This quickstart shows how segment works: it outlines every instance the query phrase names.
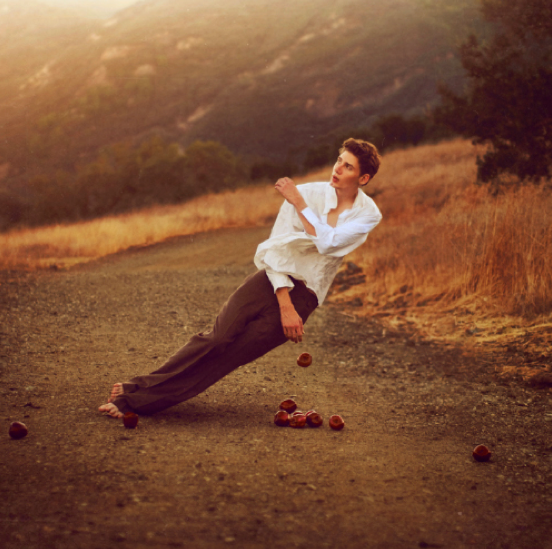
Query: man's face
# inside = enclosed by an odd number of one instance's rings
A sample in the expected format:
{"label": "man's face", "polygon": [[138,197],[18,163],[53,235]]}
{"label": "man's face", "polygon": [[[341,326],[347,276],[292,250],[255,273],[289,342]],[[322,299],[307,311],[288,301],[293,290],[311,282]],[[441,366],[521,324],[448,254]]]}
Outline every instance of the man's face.
{"label": "man's face", "polygon": [[339,156],[334,166],[330,183],[333,188],[340,189],[346,189],[357,188],[361,184],[365,184],[369,176],[360,177],[360,169],[358,159],[350,151],[344,150]]}

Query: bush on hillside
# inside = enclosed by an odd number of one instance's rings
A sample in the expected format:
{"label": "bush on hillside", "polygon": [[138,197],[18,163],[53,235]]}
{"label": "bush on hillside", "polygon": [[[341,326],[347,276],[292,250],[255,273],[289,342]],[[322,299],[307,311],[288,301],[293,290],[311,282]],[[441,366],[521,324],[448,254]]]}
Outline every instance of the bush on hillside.
{"label": "bush on hillside", "polygon": [[391,114],[379,118],[369,127],[359,127],[342,130],[331,136],[326,137],[313,146],[307,149],[303,163],[304,172],[334,163],[342,143],[349,137],[366,140],[374,144],[382,152],[417,145],[423,142],[438,141],[451,136],[451,132],[429,117],[415,116],[409,118],[399,114]]}
{"label": "bush on hillside", "polygon": [[33,226],[87,219],[128,211],[157,204],[180,203],[199,195],[236,188],[247,179],[245,167],[227,148],[216,142],[195,142],[183,153],[176,143],[168,143],[159,137],[154,137],[135,148],[126,143],[120,143],[103,148],[94,161],[78,168],[74,174],[59,170],[56,174],[35,176],[26,182],[24,197],[5,190],[0,194],[0,229],[5,230],[17,225]]}
{"label": "bush on hillside", "polygon": [[376,121],[373,126],[372,131],[375,143],[380,143],[378,147],[380,151],[399,148],[411,145],[417,145],[425,139],[427,131],[427,123],[422,117],[413,117],[408,119],[398,114],[393,114],[381,118]]}
{"label": "bush on hillside", "polygon": [[269,160],[257,160],[250,165],[249,176],[252,181],[262,181],[264,180],[273,182],[282,177],[291,177],[299,171],[297,165],[288,160],[280,162]]}
{"label": "bush on hillside", "polygon": [[246,177],[245,168],[241,163],[230,151],[226,146],[214,141],[196,141],[185,151],[185,167],[192,177],[192,194],[203,194],[236,188]]}
{"label": "bush on hillside", "polygon": [[305,159],[303,163],[304,171],[307,171],[325,166],[329,164],[334,160],[338,149],[332,150],[332,145],[328,143],[324,143],[309,148],[306,152]]}
{"label": "bush on hillside", "polygon": [[472,35],[460,49],[461,60],[469,79],[469,87],[465,94],[459,95],[446,88],[441,89],[443,104],[436,112],[441,121],[456,131],[473,138],[475,144],[489,144],[488,150],[478,161],[478,180],[483,183],[494,182],[500,184],[500,176],[507,173],[521,180],[528,180],[536,183],[552,175],[552,102],[549,97],[552,86],[552,9],[549,0],[483,0],[482,8],[484,16],[496,25],[495,35],[490,41],[481,43]]}

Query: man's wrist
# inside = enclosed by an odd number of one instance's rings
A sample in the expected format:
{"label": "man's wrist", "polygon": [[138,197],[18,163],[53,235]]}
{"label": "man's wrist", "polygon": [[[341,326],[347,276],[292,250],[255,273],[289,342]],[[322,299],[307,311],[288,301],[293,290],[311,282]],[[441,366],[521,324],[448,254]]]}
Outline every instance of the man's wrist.
{"label": "man's wrist", "polygon": [[299,213],[307,207],[307,204],[305,200],[302,195],[298,192],[298,196],[296,198],[293,203],[293,205],[297,210]]}
{"label": "man's wrist", "polygon": [[289,288],[285,287],[276,289],[276,293],[277,299],[279,304],[280,310],[284,310],[293,308],[293,303],[292,305],[291,299],[289,295]]}

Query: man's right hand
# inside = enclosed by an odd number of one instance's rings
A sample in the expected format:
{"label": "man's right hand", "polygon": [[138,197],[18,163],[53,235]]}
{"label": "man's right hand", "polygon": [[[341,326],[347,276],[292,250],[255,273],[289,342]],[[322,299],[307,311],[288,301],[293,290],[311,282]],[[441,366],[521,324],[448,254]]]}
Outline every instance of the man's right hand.
{"label": "man's right hand", "polygon": [[285,336],[290,340],[296,343],[302,342],[302,337],[304,334],[304,326],[301,318],[292,305],[286,306],[280,308],[282,326]]}
{"label": "man's right hand", "polygon": [[276,295],[279,302],[282,326],[285,335],[288,339],[297,343],[302,341],[302,337],[304,334],[304,328],[302,319],[297,312],[293,304],[289,295],[289,288],[285,287],[276,289]]}

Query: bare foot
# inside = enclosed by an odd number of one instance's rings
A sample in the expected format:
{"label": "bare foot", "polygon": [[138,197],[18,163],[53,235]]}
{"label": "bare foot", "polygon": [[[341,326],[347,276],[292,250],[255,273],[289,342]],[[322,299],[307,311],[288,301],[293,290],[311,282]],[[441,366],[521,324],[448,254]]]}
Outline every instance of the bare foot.
{"label": "bare foot", "polygon": [[122,383],[115,383],[112,389],[108,402],[109,403],[116,399],[119,396],[123,394],[123,387]]}
{"label": "bare foot", "polygon": [[99,411],[107,414],[114,418],[120,418],[124,415],[115,405],[111,403],[107,403],[99,407]]}

